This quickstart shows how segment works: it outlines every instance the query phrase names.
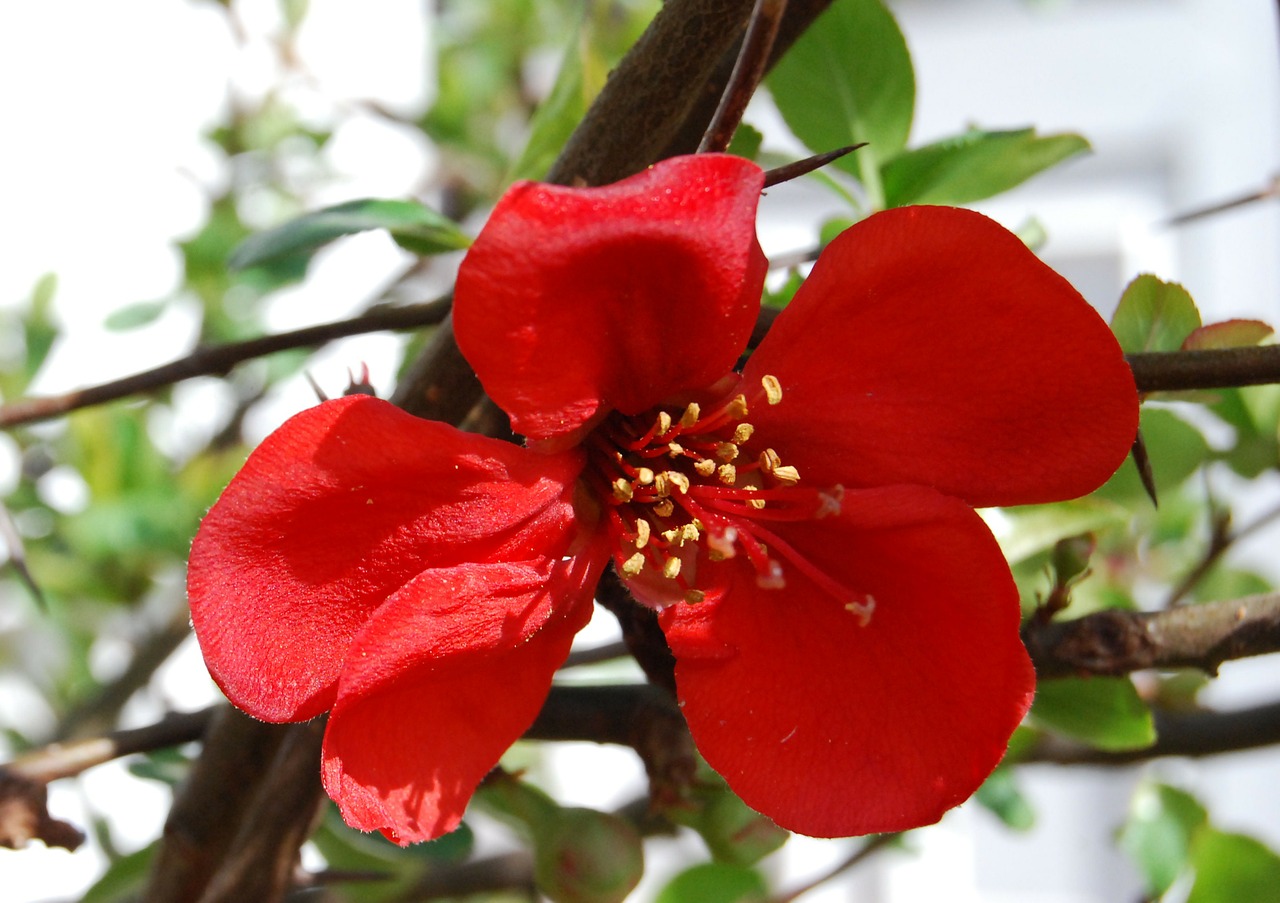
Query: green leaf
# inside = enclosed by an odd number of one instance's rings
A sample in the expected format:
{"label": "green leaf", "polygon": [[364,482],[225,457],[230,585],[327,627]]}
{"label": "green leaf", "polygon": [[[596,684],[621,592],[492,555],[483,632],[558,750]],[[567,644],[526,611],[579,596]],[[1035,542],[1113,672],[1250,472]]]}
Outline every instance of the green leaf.
{"label": "green leaf", "polygon": [[1184,340],[1201,325],[1200,315],[1189,293],[1180,284],[1164,281],[1153,275],[1144,274],[1135,278],[1125,289],[1112,320],[1112,328],[1125,353],[1174,351],[1180,349]]}
{"label": "green leaf", "polygon": [[104,325],[108,330],[117,331],[124,331],[142,327],[153,322],[162,315],[168,304],[167,300],[148,302],[140,302],[128,305],[113,312],[104,320]]}
{"label": "green leaf", "polygon": [[659,893],[655,899],[655,903],[763,903],[767,898],[767,889],[761,876],[750,868],[720,863],[707,863],[694,866],[675,876]]}
{"label": "green leaf", "polygon": [[1134,860],[1142,874],[1151,895],[1157,897],[1166,892],[1187,865],[1193,837],[1207,819],[1206,811],[1194,797],[1173,787],[1154,783],[1142,783],[1134,794],[1128,819],[1118,838],[1119,845]]}
{"label": "green leaf", "polygon": [[1246,835],[1227,833],[1212,829],[1204,829],[1198,832],[1193,843],[1191,856],[1195,879],[1186,903],[1238,903],[1275,900],[1280,887],[1280,857],[1259,841]]}
{"label": "green leaf", "polygon": [[1083,137],[1073,134],[1037,136],[1032,128],[1004,131],[984,131],[978,129],[903,153],[884,163],[881,170],[886,206],[891,207],[913,204],[966,204],[985,199],[1013,188],[1038,173],[1066,159],[1089,149],[1089,144]]}
{"label": "green leaf", "polygon": [[469,246],[470,240],[453,221],[415,201],[376,199],[361,199],[309,213],[273,229],[258,233],[244,240],[230,255],[228,266],[238,270],[280,264],[294,267],[299,259],[305,263],[317,249],[343,236],[373,229],[387,229],[395,241],[408,250],[424,255],[463,249]]}
{"label": "green leaf", "polygon": [[833,164],[857,176],[868,193],[872,208],[882,206],[878,167],[898,154],[905,147],[913,116],[915,85],[910,53],[895,20],[880,0],[837,0],[778,62],[766,83],[789,129],[812,151],[819,153],[865,141],[869,145]]}
{"label": "green leaf", "polygon": [[530,134],[523,151],[508,173],[506,181],[511,182],[523,179],[538,179],[544,177],[592,101],[602,88],[607,74],[607,66],[589,40],[590,29],[584,24],[566,49],[556,80],[547,98],[540,104],[530,120]]}
{"label": "green leaf", "polygon": [[1052,549],[1059,541],[1068,537],[1103,531],[1110,527],[1127,523],[1132,515],[1127,509],[1111,502],[1095,499],[1090,497],[1066,502],[1008,509],[1004,512],[1011,527],[999,537],[1000,547],[1011,564],[1016,564]]}
{"label": "green leaf", "polygon": [[1091,677],[1087,678],[1068,678],[1046,681],[1039,685],[1031,713],[1033,718],[1041,725],[1101,749],[1114,751],[1145,748],[1154,743],[1156,736],[1151,713],[1128,678]]}
{"label": "green leaf", "polygon": [[751,160],[757,160],[763,141],[763,133],[747,123],[740,123],[727,149],[727,153],[739,156]]}
{"label": "green leaf", "polygon": [[1182,350],[1218,349],[1236,347],[1256,346],[1272,335],[1274,331],[1272,327],[1262,321],[1242,319],[1233,319],[1205,325],[1195,330],[1187,336],[1182,345]]}
{"label": "green leaf", "polygon": [[23,318],[24,341],[26,353],[23,388],[33,379],[50,352],[59,333],[59,328],[52,316],[52,305],[58,284],[56,274],[46,273],[40,277],[33,289],[28,304],[28,311]]}
{"label": "green leaf", "polygon": [[123,903],[137,899],[145,887],[149,875],[152,861],[161,843],[157,840],[142,849],[118,859],[110,865],[105,873],[86,892],[81,898],[80,903]]}
{"label": "green leaf", "polygon": [[1006,766],[996,769],[980,787],[974,797],[978,803],[989,810],[1009,828],[1016,831],[1027,831],[1035,826],[1035,812],[1017,785],[1015,770]]}

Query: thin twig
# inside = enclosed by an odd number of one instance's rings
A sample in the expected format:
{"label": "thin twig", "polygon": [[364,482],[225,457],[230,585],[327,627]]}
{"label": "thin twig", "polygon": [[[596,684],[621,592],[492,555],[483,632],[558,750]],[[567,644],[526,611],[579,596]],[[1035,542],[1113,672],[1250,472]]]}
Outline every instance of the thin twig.
{"label": "thin twig", "polygon": [[1031,620],[1021,632],[1039,679],[1086,674],[1119,675],[1150,668],[1196,668],[1212,676],[1225,661],[1280,651],[1280,592],[1174,608],[1157,612],[1101,611],[1075,620],[1041,623]]}
{"label": "thin twig", "polygon": [[1212,523],[1210,541],[1205,553],[1195,567],[1187,573],[1170,594],[1165,603],[1166,607],[1172,607],[1182,600],[1205,576],[1230,548],[1243,539],[1271,525],[1280,518],[1280,507],[1276,507],[1238,530],[1231,531],[1229,513],[1211,511]]}
{"label": "thin twig", "polygon": [[875,836],[866,841],[850,855],[823,874],[807,882],[794,890],[777,895],[770,899],[770,903],[789,903],[830,881],[855,867],[876,853],[896,843],[902,835],[898,833],[888,833]]}
{"label": "thin twig", "polygon": [[288,349],[317,346],[339,338],[378,331],[415,328],[440,323],[449,311],[449,301],[435,301],[427,303],[374,309],[352,318],[244,341],[200,348],[175,361],[113,381],[76,390],[62,395],[18,400],[0,407],[0,429],[47,419],[78,409],[159,389],[191,377],[223,374],[242,362]]}
{"label": "thin twig", "polygon": [[[854,151],[866,146],[866,141],[814,155],[792,163],[769,170],[765,172],[764,187],[768,188],[799,177],[816,170]],[[819,253],[814,250],[812,259],[816,259]],[[780,265],[771,261],[771,267]]]}
{"label": "thin twig", "polygon": [[728,147],[745,111],[763,76],[788,0],[756,0],[742,44],[728,83],[712,118],[697,149],[699,153],[724,151]]}
{"label": "thin twig", "polygon": [[1127,356],[1140,392],[1171,391],[1236,387],[1280,382],[1280,345],[1167,352],[1136,353]]}
{"label": "thin twig", "polygon": [[1196,220],[1232,210],[1249,204],[1275,197],[1280,193],[1280,175],[1276,175],[1263,188],[1225,201],[1212,204],[1174,216],[1164,223],[1168,226],[1179,226]]}

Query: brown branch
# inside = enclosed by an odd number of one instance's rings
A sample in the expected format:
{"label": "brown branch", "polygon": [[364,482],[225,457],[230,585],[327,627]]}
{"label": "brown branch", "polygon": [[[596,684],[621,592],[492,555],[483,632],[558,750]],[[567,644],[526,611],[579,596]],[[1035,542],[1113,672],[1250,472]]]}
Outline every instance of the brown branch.
{"label": "brown branch", "polygon": [[196,376],[224,374],[241,362],[289,349],[317,346],[339,338],[378,331],[413,328],[440,323],[448,313],[449,301],[435,301],[422,304],[380,308],[348,319],[235,343],[202,347],[175,361],[113,381],[80,389],[58,396],[22,399],[0,406],[0,429],[47,419],[78,409],[159,389]]}
{"label": "brown branch", "polygon": [[727,85],[710,123],[698,147],[698,152],[722,152],[728,147],[746,109],[762,78],[787,5],[787,0],[756,0],[749,23]]}
{"label": "brown branch", "polygon": [[1236,387],[1280,382],[1280,345],[1185,351],[1136,353],[1127,355],[1139,392],[1172,391]]}
{"label": "brown branch", "polygon": [[1044,623],[1029,621],[1021,633],[1040,679],[1086,674],[1120,675],[1148,668],[1197,668],[1212,676],[1224,661],[1280,651],[1280,593],[1270,593],[1238,599],[1184,606],[1158,612],[1102,611],[1074,620]]}
{"label": "brown branch", "polygon": [[204,737],[204,747],[167,818],[159,849],[153,861],[149,884],[142,896],[142,903],[190,903],[199,899],[231,848],[245,815],[253,804],[258,787],[263,783],[266,767],[281,745],[290,727],[260,723],[227,705],[216,712]]}
{"label": "brown branch", "polygon": [[114,731],[104,736],[63,743],[55,743],[24,753],[0,769],[0,773],[8,773],[41,783],[76,775],[92,767],[123,756],[165,748],[200,739],[215,714],[223,706],[214,706],[192,712],[170,713],[158,722],[141,728]]}
{"label": "brown branch", "polygon": [[1246,709],[1222,712],[1201,710],[1188,712],[1155,710],[1154,716],[1158,741],[1148,748],[1121,752],[1106,752],[1053,735],[1046,735],[1030,750],[1018,759],[1018,764],[1050,763],[1054,764],[1120,766],[1168,756],[1201,757],[1263,747],[1280,743],[1280,701]]}
{"label": "brown branch", "polygon": [[770,903],[789,903],[854,868],[877,853],[895,844],[902,837],[902,833],[888,833],[874,836],[864,842],[847,857],[821,875],[788,892],[778,894],[770,899]]}

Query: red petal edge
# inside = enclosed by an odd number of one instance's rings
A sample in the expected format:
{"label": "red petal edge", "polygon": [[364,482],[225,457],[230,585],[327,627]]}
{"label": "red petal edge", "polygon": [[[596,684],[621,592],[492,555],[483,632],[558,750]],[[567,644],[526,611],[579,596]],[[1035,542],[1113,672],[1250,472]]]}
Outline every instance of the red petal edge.
{"label": "red petal edge", "polygon": [[743,349],[756,319],[767,264],[755,236],[755,215],[764,175],[752,162],[728,155],[707,154],[669,159],[615,185],[596,188],[573,188],[525,182],[513,186],[503,197],[461,265],[455,292],[454,327],[459,346],[489,394],[511,417],[515,431],[536,440],[565,436],[612,408],[636,414],[673,395],[707,386],[728,373]]}
{"label": "red petal edge", "polygon": [[455,829],[478,783],[533,721],[547,695],[554,672],[565,659],[574,635],[590,617],[592,593],[607,554],[600,548],[568,560],[468,565],[425,572],[387,602],[353,643],[324,740],[323,783],[349,825],[365,831],[379,830],[401,845],[432,839]]}
{"label": "red petal edge", "polygon": [[794,832],[827,837],[905,830],[934,822],[973,793],[1003,756],[1009,738],[1030,705],[1035,676],[1019,637],[1019,603],[1009,570],[991,534],[973,511],[956,500],[919,487],[891,487],[846,494],[841,515],[777,530],[803,555],[853,591],[874,596],[875,608],[865,626],[837,600],[788,567],[786,588],[771,591],[756,587],[752,568],[735,558],[700,573],[714,589],[702,604],[669,606],[659,616],[677,661],[676,678],[682,707],[698,749],[745,802]]}
{"label": "red petal edge", "polygon": [[269,721],[307,720],[330,707],[349,643],[377,608],[425,569],[462,563],[559,557],[578,531],[571,495],[582,460],[576,452],[549,456],[417,418],[369,396],[350,396],[307,409],[285,423],[256,449],[204,520],[194,540],[188,568],[188,590],[193,623],[210,673],[232,702],[254,716]]}
{"label": "red petal edge", "polygon": [[784,392],[782,404],[752,408],[752,420],[808,483],[869,486],[919,482],[979,506],[1033,503],[1077,497],[1099,487],[1125,459],[1136,433],[1138,400],[1133,377],[1109,328],[1068,282],[1035,257],[1014,234],[976,212],[945,207],[908,207],[881,212],[848,229],[824,250],[814,270],[747,365],[744,377],[755,386],[765,373],[779,377]]}

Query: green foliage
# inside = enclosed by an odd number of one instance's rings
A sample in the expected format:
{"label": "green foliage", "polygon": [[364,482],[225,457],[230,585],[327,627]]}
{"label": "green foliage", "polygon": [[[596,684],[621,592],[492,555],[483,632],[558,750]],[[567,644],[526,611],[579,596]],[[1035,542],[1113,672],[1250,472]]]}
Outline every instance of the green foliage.
{"label": "green foliage", "polygon": [[1158,896],[1166,892],[1187,865],[1193,838],[1207,820],[1207,813],[1197,800],[1185,792],[1166,785],[1144,782],[1134,794],[1128,819],[1119,836],[1119,845],[1136,862],[1150,894]]}
{"label": "green foliage", "polygon": [[974,797],[976,801],[995,815],[1004,825],[1012,830],[1023,832],[1031,830],[1035,825],[1035,811],[1022,793],[1017,782],[1016,769],[1006,766],[996,769],[981,786]]}
{"label": "green foliage", "polygon": [[1189,335],[1201,326],[1200,314],[1191,297],[1180,284],[1163,281],[1149,273],[1137,277],[1126,287],[1112,320],[1112,328],[1123,350],[1127,353],[1178,350]]}
{"label": "green foliage", "polygon": [[[1212,458],[1212,452],[1201,432],[1171,410],[1146,406],[1141,412],[1140,429],[1147,446],[1156,487],[1160,497],[1164,498]],[[1135,507],[1146,501],[1146,493],[1131,457],[1105,485],[1095,493],[1095,497],[1109,499]]]}
{"label": "green foliage", "polygon": [[429,255],[465,249],[471,241],[453,221],[415,201],[375,199],[362,199],[344,203],[306,214],[280,226],[254,235],[241,242],[232,252],[226,264],[232,269],[269,268],[282,279],[293,273],[305,273],[306,264],[316,250],[342,236],[375,229],[386,229],[397,243],[416,254]]}
{"label": "green foliage", "polygon": [[153,859],[160,846],[158,840],[133,853],[116,859],[80,899],[80,903],[129,903],[137,899],[145,887]]}
{"label": "green foliage", "polygon": [[882,206],[878,167],[898,154],[906,145],[914,110],[915,82],[910,55],[898,24],[880,0],[836,0],[771,72],[766,83],[788,127],[812,152],[819,153],[864,141],[870,145],[834,164],[860,178],[875,208]]}
{"label": "green foliage", "polygon": [[973,129],[960,135],[907,151],[888,160],[881,169],[886,207],[893,207],[911,204],[935,204],[962,205],[989,198],[1012,188],[1057,163],[1088,150],[1090,145],[1082,136],[1071,134],[1038,136],[1033,128],[1004,131],[988,131]]}
{"label": "green foliage", "polygon": [[1196,878],[1187,899],[1187,903],[1236,903],[1274,899],[1280,886],[1280,856],[1254,838],[1244,835],[1203,828],[1196,835],[1191,852],[1191,863]]}
{"label": "green foliage", "polygon": [[697,865],[678,874],[661,890],[655,899],[655,903],[764,903],[768,898],[766,884],[756,871],[745,867],[717,862]]}
{"label": "green foliage", "polygon": [[1128,678],[1093,677],[1084,678],[1065,678],[1040,682],[1030,716],[1036,723],[1101,749],[1115,751],[1145,748],[1155,742],[1156,736],[1151,713]]}
{"label": "green foliage", "polygon": [[697,776],[684,799],[666,809],[666,814],[673,822],[691,828],[699,834],[716,862],[739,866],[753,865],[782,846],[789,837],[789,833],[749,807],[730,789],[721,777],[700,761]]}

